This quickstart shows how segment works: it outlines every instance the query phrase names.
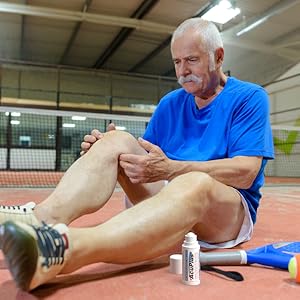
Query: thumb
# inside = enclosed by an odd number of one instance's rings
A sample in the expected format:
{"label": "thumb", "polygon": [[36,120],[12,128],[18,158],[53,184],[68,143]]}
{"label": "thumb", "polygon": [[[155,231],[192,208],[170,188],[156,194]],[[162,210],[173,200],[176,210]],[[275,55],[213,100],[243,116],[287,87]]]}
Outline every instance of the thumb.
{"label": "thumb", "polygon": [[144,140],[143,138],[139,137],[138,140],[139,144],[147,151],[150,152],[154,152],[156,148],[156,146],[148,141]]}
{"label": "thumb", "polygon": [[107,127],[107,131],[117,130],[116,129],[116,128],[114,123],[110,123]]}

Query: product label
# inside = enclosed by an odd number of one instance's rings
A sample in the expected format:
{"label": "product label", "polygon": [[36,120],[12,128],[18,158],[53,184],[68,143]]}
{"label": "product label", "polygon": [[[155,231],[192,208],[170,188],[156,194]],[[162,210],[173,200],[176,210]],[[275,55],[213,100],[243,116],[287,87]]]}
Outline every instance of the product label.
{"label": "product label", "polygon": [[183,270],[184,280],[187,281],[195,281],[199,280],[199,259],[197,255],[198,254],[199,256],[198,252],[193,252],[188,250],[184,250],[183,255]]}
{"label": "product label", "polygon": [[188,260],[189,264],[189,279],[192,280],[194,279],[194,271],[195,273],[194,266],[194,254],[191,252],[189,252],[189,256]]}

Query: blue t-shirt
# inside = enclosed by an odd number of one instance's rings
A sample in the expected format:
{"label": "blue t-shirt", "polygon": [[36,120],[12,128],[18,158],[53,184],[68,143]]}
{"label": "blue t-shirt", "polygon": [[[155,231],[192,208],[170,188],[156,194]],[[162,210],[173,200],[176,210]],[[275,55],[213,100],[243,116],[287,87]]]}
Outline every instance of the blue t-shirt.
{"label": "blue t-shirt", "polygon": [[153,115],[147,127],[144,138],[154,144],[159,146],[170,159],[184,161],[204,161],[241,156],[263,156],[262,166],[252,186],[248,189],[238,189],[247,201],[253,222],[255,223],[257,210],[261,196],[259,189],[264,183],[264,170],[267,160],[274,158],[273,141],[269,118],[269,105],[268,96],[265,90],[256,84],[245,82],[229,77],[221,93],[209,104],[201,109],[197,108],[193,95],[189,94],[183,88],[172,91],[162,98]]}

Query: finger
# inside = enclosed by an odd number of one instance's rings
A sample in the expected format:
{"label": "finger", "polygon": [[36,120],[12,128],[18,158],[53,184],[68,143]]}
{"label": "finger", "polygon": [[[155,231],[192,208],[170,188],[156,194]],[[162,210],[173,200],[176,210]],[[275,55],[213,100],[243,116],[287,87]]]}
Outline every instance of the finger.
{"label": "finger", "polygon": [[136,175],[136,174],[129,172],[125,170],[125,173],[128,178],[129,178],[132,183],[142,183],[143,181],[143,179],[137,176]]}
{"label": "finger", "polygon": [[153,144],[148,141],[144,140],[143,138],[139,137],[138,140],[139,144],[147,151],[148,151],[148,152],[157,150],[158,148],[157,146]]}
{"label": "finger", "polygon": [[95,129],[93,129],[91,133],[91,135],[95,137],[97,139],[99,139],[103,137],[103,135],[99,130]]}
{"label": "finger", "polygon": [[81,157],[83,155],[87,152],[85,151],[81,151],[80,154]]}
{"label": "finger", "polygon": [[119,157],[120,163],[121,161],[126,162],[128,162],[132,164],[136,164],[140,162],[141,158],[141,155],[129,154],[121,154]]}
{"label": "finger", "polygon": [[130,181],[134,184],[143,183],[143,180],[135,178],[130,178],[129,176]]}
{"label": "finger", "polygon": [[128,173],[130,172],[130,175],[134,174],[136,169],[136,166],[134,164],[124,161],[120,161],[119,163],[122,168]]}
{"label": "finger", "polygon": [[97,141],[97,138],[95,136],[91,135],[85,135],[83,140],[85,141],[83,142],[89,143],[93,143]]}
{"label": "finger", "polygon": [[86,142],[82,142],[81,145],[81,147],[82,151],[86,151],[90,149],[89,148],[91,147],[91,144]]}
{"label": "finger", "polygon": [[117,130],[116,129],[116,127],[114,123],[110,123],[107,127],[107,131]]}

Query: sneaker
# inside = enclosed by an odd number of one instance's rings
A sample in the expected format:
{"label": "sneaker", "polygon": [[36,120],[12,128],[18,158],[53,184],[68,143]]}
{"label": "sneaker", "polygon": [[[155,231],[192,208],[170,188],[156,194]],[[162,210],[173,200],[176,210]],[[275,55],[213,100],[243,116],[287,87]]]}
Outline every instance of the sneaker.
{"label": "sneaker", "polygon": [[1,224],[7,221],[15,221],[33,225],[38,225],[42,224],[37,219],[33,213],[34,207],[37,205],[33,202],[30,202],[24,205],[16,206],[0,205],[0,224]]}
{"label": "sneaker", "polygon": [[40,227],[18,222],[14,222],[8,221],[0,226],[0,244],[8,267],[18,287],[25,291],[29,291],[46,282],[55,277],[62,269],[70,254],[70,250],[68,238],[68,227],[64,224],[57,224],[52,227],[43,223]]}

